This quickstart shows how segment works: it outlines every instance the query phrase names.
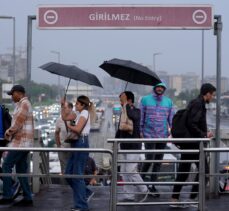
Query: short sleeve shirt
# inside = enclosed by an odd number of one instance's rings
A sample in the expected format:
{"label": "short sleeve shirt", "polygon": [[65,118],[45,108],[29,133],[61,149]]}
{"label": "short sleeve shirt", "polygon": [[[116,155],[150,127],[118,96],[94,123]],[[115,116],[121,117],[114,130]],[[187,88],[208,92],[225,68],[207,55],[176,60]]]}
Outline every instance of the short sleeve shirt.
{"label": "short sleeve shirt", "polygon": [[67,134],[66,127],[64,122],[60,116],[56,121],[56,131],[60,131],[60,138],[61,144],[64,143],[65,138],[66,140]]}
{"label": "short sleeve shirt", "polygon": [[80,118],[80,117],[84,117],[85,118],[87,122],[85,126],[84,127],[83,132],[82,130],[81,134],[89,134],[91,125],[90,124],[90,116],[88,111],[86,110],[84,110],[79,113],[78,114],[76,120],[76,124],[77,124]]}

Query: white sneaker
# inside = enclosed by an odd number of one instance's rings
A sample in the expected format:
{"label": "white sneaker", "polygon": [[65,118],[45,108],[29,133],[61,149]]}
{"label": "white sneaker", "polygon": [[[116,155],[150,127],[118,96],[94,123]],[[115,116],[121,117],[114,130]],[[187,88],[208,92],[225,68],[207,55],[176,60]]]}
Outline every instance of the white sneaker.
{"label": "white sneaker", "polygon": [[175,208],[180,208],[184,209],[189,207],[189,204],[183,204],[177,199],[173,199],[170,201],[175,203],[173,204],[169,204],[170,207]]}
{"label": "white sneaker", "polygon": [[198,208],[198,204],[199,204],[197,199],[196,198],[194,199],[187,199],[186,202],[192,202],[188,205],[192,207]]}

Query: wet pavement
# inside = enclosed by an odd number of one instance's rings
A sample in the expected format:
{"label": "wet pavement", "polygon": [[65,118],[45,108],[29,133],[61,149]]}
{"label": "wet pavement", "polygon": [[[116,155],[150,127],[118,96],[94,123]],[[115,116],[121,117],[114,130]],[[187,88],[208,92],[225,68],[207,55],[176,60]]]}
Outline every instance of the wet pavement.
{"label": "wet pavement", "polygon": [[[38,194],[34,195],[34,203],[33,207],[24,207],[20,208],[11,206],[0,206],[0,211],[9,211],[9,209],[12,211],[24,210],[35,211],[69,211],[73,204],[72,201],[72,190],[68,186],[54,185],[48,186],[43,186],[41,190]],[[168,202],[170,198],[169,194],[161,195],[161,198],[156,198],[148,197],[147,202],[165,202],[160,205],[138,206],[137,205],[133,206],[118,206],[117,211],[168,211],[184,210],[193,211],[198,209],[191,207],[185,209],[173,208],[169,207],[166,202]],[[109,207],[110,187],[106,186],[99,186],[97,187],[92,187],[95,194],[89,203],[90,211],[109,211]],[[214,211],[218,210],[223,211],[228,211],[229,203],[229,195],[222,195],[217,199],[207,200],[206,204],[207,206],[206,210],[210,211]],[[16,199],[18,200],[23,196],[20,196]],[[169,193],[170,190],[167,188]]]}

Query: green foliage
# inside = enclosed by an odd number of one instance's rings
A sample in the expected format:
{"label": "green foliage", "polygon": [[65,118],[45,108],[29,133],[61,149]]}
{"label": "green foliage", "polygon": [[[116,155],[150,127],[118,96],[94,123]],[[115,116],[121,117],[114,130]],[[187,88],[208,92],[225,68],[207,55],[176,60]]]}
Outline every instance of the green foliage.
{"label": "green foliage", "polygon": [[178,100],[189,102],[193,99],[197,97],[198,96],[200,91],[198,89],[194,89],[190,91],[188,90],[185,91],[180,93],[177,97]]}
{"label": "green foliage", "polygon": [[[40,84],[33,82],[35,81],[30,81],[28,85],[28,87],[26,91],[28,96],[30,97],[32,103],[33,103],[46,104],[53,103],[58,95],[58,88],[56,85]],[[26,87],[26,81],[22,80],[17,83],[20,84]]]}

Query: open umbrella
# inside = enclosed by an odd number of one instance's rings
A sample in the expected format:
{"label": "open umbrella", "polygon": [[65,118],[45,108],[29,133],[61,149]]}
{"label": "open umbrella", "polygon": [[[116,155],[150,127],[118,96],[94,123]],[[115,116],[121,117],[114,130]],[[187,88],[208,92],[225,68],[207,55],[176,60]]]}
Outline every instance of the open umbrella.
{"label": "open umbrella", "polygon": [[99,80],[96,76],[81,69],[73,65],[66,65],[58,63],[53,62],[49,62],[39,67],[40,68],[54,74],[62,76],[69,78],[68,84],[65,93],[65,97],[71,80],[72,79],[83,82],[87,84],[97,86],[103,88],[102,85]]}
{"label": "open umbrella", "polygon": [[105,62],[98,67],[102,68],[104,70],[113,77],[127,81],[126,87],[128,83],[128,82],[145,85],[155,85],[160,82],[161,82],[160,78],[152,71],[147,67],[129,60],[124,60],[115,58],[108,61],[103,61]]}

